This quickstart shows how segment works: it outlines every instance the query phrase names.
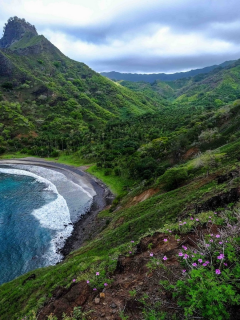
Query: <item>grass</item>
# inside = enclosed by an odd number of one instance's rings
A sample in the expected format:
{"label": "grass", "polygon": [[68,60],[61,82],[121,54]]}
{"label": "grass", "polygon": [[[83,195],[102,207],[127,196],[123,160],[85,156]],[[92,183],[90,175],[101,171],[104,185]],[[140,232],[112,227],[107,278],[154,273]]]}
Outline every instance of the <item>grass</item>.
{"label": "grass", "polygon": [[111,173],[108,175],[105,174],[106,170],[101,168],[97,168],[97,166],[95,165],[93,165],[85,171],[93,175],[105,183],[116,196],[123,194],[127,187],[131,186],[133,183],[133,181],[130,181],[130,180],[123,177],[118,176],[114,175]]}

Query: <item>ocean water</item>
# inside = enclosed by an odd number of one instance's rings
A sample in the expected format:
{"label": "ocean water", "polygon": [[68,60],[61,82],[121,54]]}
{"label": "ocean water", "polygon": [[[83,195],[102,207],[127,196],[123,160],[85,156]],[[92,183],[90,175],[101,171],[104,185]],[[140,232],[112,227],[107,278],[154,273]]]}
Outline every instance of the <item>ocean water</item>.
{"label": "ocean water", "polygon": [[[63,247],[66,238],[70,236],[73,229],[72,223],[88,210],[92,202],[92,195],[82,187],[70,181],[62,174],[45,168],[28,166],[0,166],[0,284],[10,281],[16,277],[29,271],[38,268],[55,264],[63,259],[58,250]],[[54,179],[55,183],[49,181]],[[50,176],[50,180],[45,178]]]}

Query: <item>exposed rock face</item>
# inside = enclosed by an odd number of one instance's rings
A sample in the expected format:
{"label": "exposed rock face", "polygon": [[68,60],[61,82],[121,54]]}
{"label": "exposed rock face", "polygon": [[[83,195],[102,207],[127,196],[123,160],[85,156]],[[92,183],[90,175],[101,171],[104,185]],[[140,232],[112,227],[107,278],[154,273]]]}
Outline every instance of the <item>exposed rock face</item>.
{"label": "exposed rock face", "polygon": [[12,74],[13,66],[12,64],[6,56],[0,51],[0,76],[7,77],[5,76],[10,76]]}
{"label": "exposed rock face", "polygon": [[0,41],[0,48],[7,48],[11,46],[14,43],[18,41],[22,38],[25,33],[27,33],[33,36],[39,35],[38,34],[35,27],[24,20],[17,17],[15,17],[9,19],[7,24],[5,26],[4,31],[4,35]]}

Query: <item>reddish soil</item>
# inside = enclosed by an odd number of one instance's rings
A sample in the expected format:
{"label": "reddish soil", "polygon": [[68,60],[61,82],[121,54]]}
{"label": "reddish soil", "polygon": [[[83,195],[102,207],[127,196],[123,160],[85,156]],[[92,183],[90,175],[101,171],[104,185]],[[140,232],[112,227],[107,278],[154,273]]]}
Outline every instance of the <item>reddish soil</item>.
{"label": "reddish soil", "polygon": [[199,150],[199,149],[195,147],[195,148],[193,147],[194,148],[190,148],[183,156],[183,159],[186,160],[190,159],[191,158],[197,154],[198,154]]}
{"label": "reddish soil", "polygon": [[154,195],[159,192],[159,189],[149,189],[145,191],[139,195],[134,197],[134,198],[130,200],[130,202],[126,205],[128,206],[126,207],[135,205],[146,200]]}
{"label": "reddish soil", "polygon": [[[119,256],[115,272],[110,277],[112,283],[101,291],[93,291],[86,282],[73,283],[69,289],[61,288],[57,288],[48,304],[41,310],[38,316],[38,320],[46,320],[48,315],[52,313],[57,316],[58,319],[62,319],[62,312],[70,315],[74,307],[78,306],[82,306],[83,313],[91,310],[91,313],[85,318],[95,320],[99,319],[114,320],[121,320],[119,313],[122,311],[132,320],[143,319],[142,311],[144,307],[144,301],[140,301],[145,293],[145,301],[148,307],[153,306],[160,301],[162,311],[166,311],[171,314],[177,312],[179,316],[183,314],[183,310],[177,306],[177,302],[172,296],[171,292],[165,290],[164,286],[159,284],[160,280],[167,280],[173,284],[182,277],[182,268],[178,262],[177,255],[181,249],[183,244],[194,248],[199,236],[195,233],[190,233],[182,236],[179,242],[175,240],[175,235],[156,233],[154,235],[143,238],[135,248],[135,252],[129,256]],[[162,261],[164,265],[152,269],[146,265],[154,259],[150,257],[150,253],[153,253],[154,257],[159,259],[160,265]],[[200,230],[204,233],[208,232],[217,233],[218,228],[214,226],[209,230]],[[163,256],[167,256],[167,260],[163,262]],[[169,239],[165,243],[164,239]]]}
{"label": "reddish soil", "polygon": [[33,138],[39,137],[38,136],[38,134],[36,132],[33,131],[29,132],[29,134],[20,134],[15,137],[19,139],[24,138],[30,138],[28,137]]}

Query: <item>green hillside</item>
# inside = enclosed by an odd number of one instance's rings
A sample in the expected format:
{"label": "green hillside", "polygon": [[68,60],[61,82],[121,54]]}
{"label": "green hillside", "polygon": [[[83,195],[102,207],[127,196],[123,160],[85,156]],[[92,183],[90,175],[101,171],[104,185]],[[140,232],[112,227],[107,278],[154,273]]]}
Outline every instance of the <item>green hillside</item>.
{"label": "green hillside", "polygon": [[[100,212],[95,221],[101,225],[97,235],[91,238],[80,248],[72,253],[63,261],[55,266],[34,270],[35,278],[22,284],[33,272],[0,286],[0,320],[24,319],[31,320],[41,319],[42,311],[56,301],[63,299],[63,303],[59,308],[61,315],[54,319],[55,308],[47,314],[51,320],[60,319],[65,312],[64,320],[95,319],[138,319],[142,320],[179,319],[236,320],[239,314],[240,294],[239,278],[240,274],[239,250],[240,228],[240,194],[239,190],[240,176],[240,71],[239,62],[206,74],[165,83],[158,81],[152,84],[124,81],[116,82],[106,79],[83,64],[67,58],[43,36],[36,35],[34,27],[16,19],[12,23],[19,23],[28,31],[16,41],[9,36],[0,41],[4,46],[0,51],[0,153],[5,157],[14,152],[43,157],[52,157],[76,162],[77,167],[82,160],[85,164],[95,164],[87,170],[113,187],[117,195],[111,206]],[[83,303],[80,297],[83,291],[87,296]],[[83,288],[72,295],[68,290]],[[104,293],[102,300],[97,301],[100,293]],[[84,307],[73,312],[73,308],[78,306]],[[185,259],[179,260],[186,253]]]}

